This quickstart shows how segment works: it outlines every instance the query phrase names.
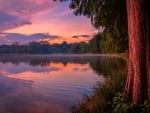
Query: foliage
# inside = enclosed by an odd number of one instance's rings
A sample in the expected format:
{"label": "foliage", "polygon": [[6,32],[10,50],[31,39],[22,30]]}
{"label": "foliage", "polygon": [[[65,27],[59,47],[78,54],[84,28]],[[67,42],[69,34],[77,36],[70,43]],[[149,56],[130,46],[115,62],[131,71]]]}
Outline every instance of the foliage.
{"label": "foliage", "polygon": [[[73,9],[74,14],[78,16],[79,15],[83,15],[91,19],[91,22],[93,26],[103,32],[101,32],[102,37],[100,46],[101,50],[101,52],[106,53],[123,53],[128,51],[128,47],[127,30],[127,19],[126,4],[126,0],[86,0],[70,0],[70,8]],[[66,0],[59,0],[62,1],[68,1]]]}
{"label": "foliage", "polygon": [[88,44],[84,42],[79,42],[81,43],[76,43],[72,44],[71,48],[69,49],[69,53],[88,53],[89,51],[89,44]]}
{"label": "foliage", "polygon": [[126,103],[125,101],[124,103],[123,94],[121,93],[117,93],[113,99],[113,112],[116,113],[149,113],[150,109],[150,106],[146,100],[144,103],[145,104],[134,104],[130,102]]}
{"label": "foliage", "polygon": [[105,32],[101,33],[101,35],[102,37],[100,45],[101,51],[103,53],[126,53],[127,51],[127,39],[126,38],[122,38],[122,37],[117,39],[117,37],[114,38],[111,33],[107,32],[108,33]]}
{"label": "foliage", "polygon": [[[54,43],[56,44],[49,44],[49,43],[45,41],[37,42],[31,42],[27,44],[23,45],[20,45],[20,44],[16,42],[12,43],[12,45],[0,45],[0,53],[17,53],[24,54],[22,53],[35,54],[42,54],[59,53],[112,53],[116,50],[113,48],[117,48],[118,46],[113,44],[111,39],[107,38],[106,41],[102,34],[98,33],[98,34],[94,36],[90,41],[89,39],[89,43],[84,42],[74,43],[69,44],[66,42],[65,41],[60,44]],[[122,52],[124,51],[119,51]]]}
{"label": "foliage", "polygon": [[146,100],[144,104],[135,104],[128,102],[124,102],[123,99],[123,95],[122,93],[124,88],[127,71],[126,66],[125,60],[121,59],[123,60],[120,59],[120,62],[116,62],[118,61],[114,59],[109,59],[109,62],[107,59],[103,59],[91,61],[89,63],[92,69],[96,71],[95,72],[99,73],[99,75],[101,75],[103,74],[105,78],[105,81],[103,85],[101,84],[96,84],[94,92],[94,94],[90,96],[86,96],[81,103],[80,103],[73,109],[73,113],[149,113],[150,109],[150,105],[149,105]]}
{"label": "foliage", "polygon": [[[98,83],[95,87],[95,90],[93,95],[85,98],[73,111],[73,113],[112,113],[113,109],[113,105],[112,107],[113,102],[112,100],[116,93],[121,92],[123,91],[124,83],[126,76],[126,65],[120,66],[120,63],[119,63],[114,60],[113,60],[109,62],[107,60],[104,59],[100,61],[104,64],[105,65],[99,65],[101,68],[106,65],[109,66],[110,64],[110,69],[109,67],[105,68],[102,72],[105,76],[106,78],[104,79],[106,79],[103,85],[99,84]],[[116,67],[112,69],[111,70],[112,65],[116,65]],[[118,70],[114,69],[117,68],[118,68]]]}
{"label": "foliage", "polygon": [[24,45],[20,45],[20,44],[16,42],[11,45],[0,45],[0,54],[9,54],[7,53],[12,54],[43,54],[60,53],[86,53],[90,52],[89,49],[89,44],[84,42],[76,43],[68,44],[67,42],[63,42],[60,44],[49,44],[48,42],[42,41],[40,42],[31,42],[28,44]]}
{"label": "foliage", "polygon": [[77,15],[83,15],[89,17],[93,26],[99,29],[101,26],[104,30],[102,34],[103,35],[102,42],[101,46],[102,52],[112,53],[113,52],[123,52],[127,51],[127,20],[126,5],[126,1],[124,0],[114,0],[116,1],[110,0],[71,0],[70,7],[70,8],[74,9],[74,14]]}
{"label": "foliage", "polygon": [[95,53],[100,53],[100,51],[101,47],[100,49],[101,36],[102,35],[98,34],[94,36],[89,42],[90,48],[90,52]]}

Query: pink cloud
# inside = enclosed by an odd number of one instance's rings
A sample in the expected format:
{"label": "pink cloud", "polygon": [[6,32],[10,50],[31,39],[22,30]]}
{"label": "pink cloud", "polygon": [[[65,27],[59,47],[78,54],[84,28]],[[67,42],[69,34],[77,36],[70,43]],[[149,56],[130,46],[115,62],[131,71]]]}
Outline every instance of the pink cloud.
{"label": "pink cloud", "polygon": [[29,35],[22,34],[16,33],[0,33],[0,44],[12,44],[13,42],[17,42],[21,44],[25,44],[33,41],[39,42],[37,41],[48,41],[53,40],[61,37],[56,35],[51,35],[47,33],[37,33]]}
{"label": "pink cloud", "polygon": [[[56,42],[60,42],[63,40],[70,42],[87,40],[85,37],[87,36],[79,36],[82,38],[74,39],[76,38],[71,38],[72,36],[77,35],[83,34],[91,36],[91,34],[94,32],[89,30],[93,29],[90,23],[90,20],[85,17],[81,16],[74,16],[72,11],[68,8],[69,2],[65,2],[61,3],[59,2],[55,2],[52,0],[0,0],[0,33],[4,32],[11,33],[24,34],[29,35],[39,33],[44,33],[57,34],[55,35],[61,36],[61,38],[52,40],[51,42],[55,41]],[[4,37],[6,38],[1,38],[0,43],[13,42],[11,41],[21,40],[21,38],[8,38]],[[45,38],[42,40],[48,40],[49,42],[49,38]],[[8,37],[13,36],[9,34],[7,34]],[[21,35],[19,35],[12,35],[17,37]],[[25,37],[23,35],[22,37],[23,41]]]}
{"label": "pink cloud", "polygon": [[56,6],[57,2],[53,2],[53,0],[10,0],[12,1],[8,0],[0,0],[0,31],[8,30],[9,29],[16,28],[20,26],[31,24],[32,24],[32,18],[34,15],[47,10],[51,10]]}

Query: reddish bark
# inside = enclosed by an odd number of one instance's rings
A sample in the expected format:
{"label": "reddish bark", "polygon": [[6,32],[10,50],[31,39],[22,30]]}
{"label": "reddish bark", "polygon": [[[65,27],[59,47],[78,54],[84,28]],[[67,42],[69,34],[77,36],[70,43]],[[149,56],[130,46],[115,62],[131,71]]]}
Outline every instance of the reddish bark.
{"label": "reddish bark", "polygon": [[[149,23],[150,19],[150,15],[147,15],[147,22],[148,20],[147,29],[147,38],[148,36],[147,43],[147,72],[148,86],[148,100],[150,103],[150,21]],[[150,12],[150,9],[148,9],[149,10]],[[148,1],[147,4],[148,5]],[[147,6],[147,7],[148,7],[149,6]]]}
{"label": "reddish bark", "polygon": [[128,25],[129,43],[129,57],[128,72],[125,90],[124,93],[125,98],[130,96],[131,97],[130,100],[135,103],[142,103],[146,100],[149,100],[150,103],[150,61],[150,45],[149,40],[150,42],[149,32],[149,21],[150,19],[148,13],[148,0],[127,0]]}

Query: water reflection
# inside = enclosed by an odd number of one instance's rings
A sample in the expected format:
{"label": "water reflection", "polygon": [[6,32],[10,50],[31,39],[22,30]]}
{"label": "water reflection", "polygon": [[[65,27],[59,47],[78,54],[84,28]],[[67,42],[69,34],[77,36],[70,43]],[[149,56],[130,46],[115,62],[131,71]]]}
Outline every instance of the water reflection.
{"label": "water reflection", "polygon": [[91,94],[93,85],[98,81],[102,84],[106,75],[107,76],[110,76],[111,72],[115,70],[118,71],[125,67],[126,63],[124,60],[115,57],[103,56],[83,56],[85,55],[77,56],[59,56],[61,55],[56,56],[54,55],[50,56],[42,55],[36,56],[32,56],[20,55],[22,56],[14,55],[0,55],[0,68],[1,66],[0,73],[0,113],[59,113],[71,113],[71,107],[76,103],[82,99],[82,96],[85,92]]}

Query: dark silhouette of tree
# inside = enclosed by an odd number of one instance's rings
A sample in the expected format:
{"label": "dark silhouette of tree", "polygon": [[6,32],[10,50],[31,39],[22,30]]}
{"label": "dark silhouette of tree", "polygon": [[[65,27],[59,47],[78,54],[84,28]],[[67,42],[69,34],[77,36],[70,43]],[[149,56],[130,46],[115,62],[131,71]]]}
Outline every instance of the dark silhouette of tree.
{"label": "dark silhouette of tree", "polygon": [[85,42],[83,42],[68,44],[67,42],[63,42],[60,44],[49,44],[49,43],[45,41],[40,41],[42,42],[31,42],[28,44],[23,45],[16,43],[16,42],[11,45],[0,45],[0,54],[43,54],[60,53],[86,53],[90,52],[89,49],[89,44]]}
{"label": "dark silhouette of tree", "polygon": [[[83,15],[89,17],[91,20],[92,25],[97,28],[103,27],[104,30],[102,34],[104,38],[104,39],[102,38],[104,46],[101,46],[108,51],[105,52],[123,52],[127,51],[127,17],[126,8],[126,4],[125,0],[114,0],[116,1],[110,0],[71,0],[70,7],[70,8],[74,9],[74,14],[77,15]],[[111,46],[111,49],[107,49],[110,47],[110,44],[111,43],[112,48]]]}
{"label": "dark silhouette of tree", "polygon": [[100,34],[98,34],[94,36],[89,42],[90,47],[90,51],[93,53],[100,53],[100,44],[101,38]]}
{"label": "dark silhouette of tree", "polygon": [[71,44],[71,48],[69,49],[69,53],[86,53],[90,52],[89,49],[90,48],[88,43],[82,42],[78,43],[73,43]]}

